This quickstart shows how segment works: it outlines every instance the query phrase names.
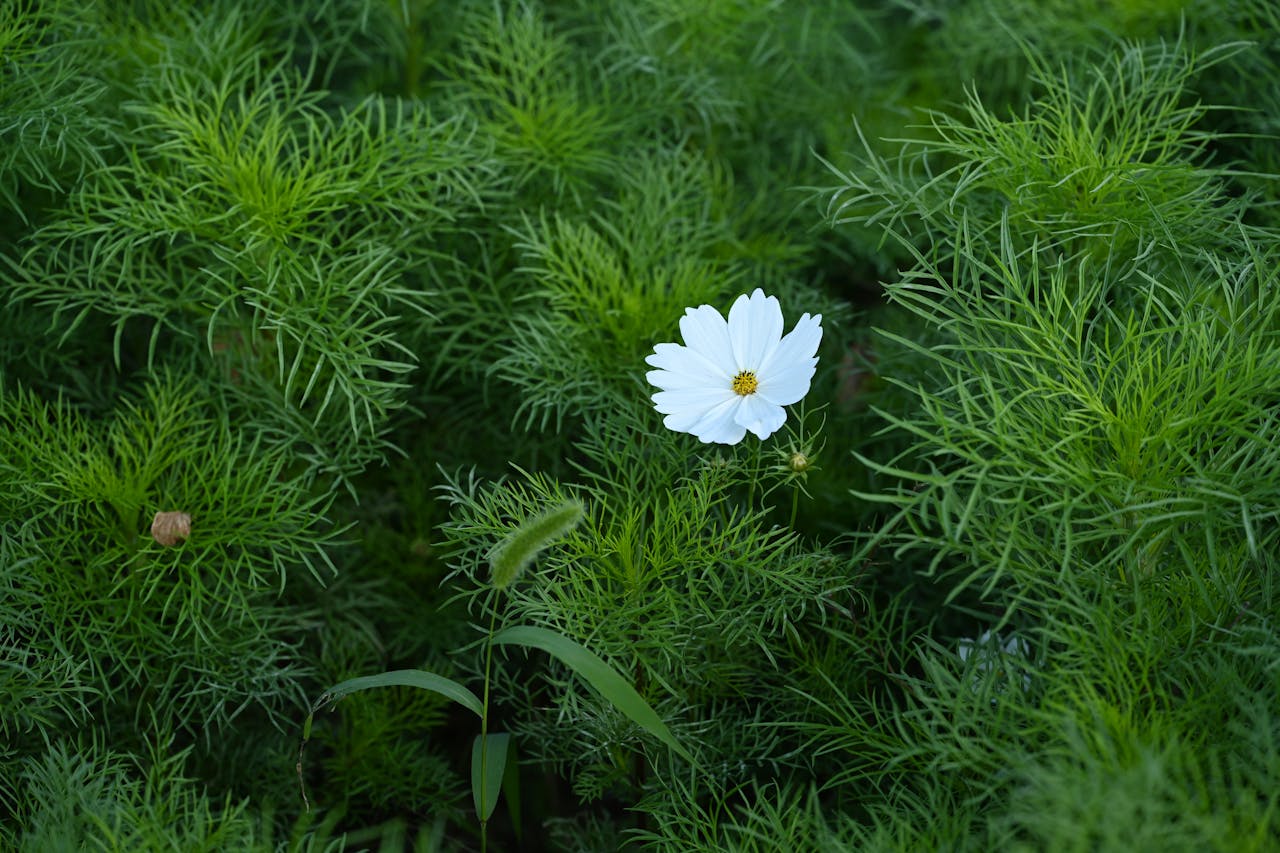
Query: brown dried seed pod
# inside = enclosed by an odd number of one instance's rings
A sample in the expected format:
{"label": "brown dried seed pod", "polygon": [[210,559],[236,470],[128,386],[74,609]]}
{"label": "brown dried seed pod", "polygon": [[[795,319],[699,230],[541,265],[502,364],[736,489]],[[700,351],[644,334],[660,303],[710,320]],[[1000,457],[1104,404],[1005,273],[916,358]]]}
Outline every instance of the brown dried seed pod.
{"label": "brown dried seed pod", "polygon": [[157,512],[153,519],[151,527],[151,534],[155,541],[164,546],[172,546],[183,540],[189,538],[191,531],[191,516],[184,512]]}

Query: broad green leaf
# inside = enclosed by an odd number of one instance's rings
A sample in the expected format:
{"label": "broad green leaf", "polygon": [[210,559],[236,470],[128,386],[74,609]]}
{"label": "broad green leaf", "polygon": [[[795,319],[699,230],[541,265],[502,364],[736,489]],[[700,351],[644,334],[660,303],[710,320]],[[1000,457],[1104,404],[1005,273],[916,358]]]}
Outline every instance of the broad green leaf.
{"label": "broad green leaf", "polygon": [[481,821],[487,821],[496,807],[507,763],[510,735],[506,733],[490,733],[486,735],[477,735],[473,742],[471,769],[471,784],[474,804],[477,815]]}
{"label": "broad green leaf", "polygon": [[470,690],[454,681],[427,671],[410,669],[386,672],[378,675],[358,677],[344,681],[326,691],[313,706],[304,725],[303,738],[309,739],[313,716],[315,711],[352,693],[373,688],[392,686],[408,686],[431,691],[457,702],[472,711],[478,716],[484,716],[481,702]]}
{"label": "broad green leaf", "polygon": [[504,630],[493,637],[492,643],[517,645],[542,650],[554,656],[567,665],[620,711],[693,764],[694,758],[679,744],[661,719],[624,677],[591,651],[569,638],[547,629],[533,626],[515,626]]}

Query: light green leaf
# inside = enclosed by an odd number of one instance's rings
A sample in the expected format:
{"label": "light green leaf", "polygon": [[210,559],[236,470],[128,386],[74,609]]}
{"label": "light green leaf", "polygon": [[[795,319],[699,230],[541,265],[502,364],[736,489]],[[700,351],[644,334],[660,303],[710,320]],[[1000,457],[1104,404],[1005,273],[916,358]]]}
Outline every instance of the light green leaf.
{"label": "light green leaf", "polygon": [[509,644],[542,650],[556,657],[568,666],[621,712],[691,763],[695,760],[676,740],[662,720],[625,678],[595,654],[571,639],[555,632],[535,626],[515,626],[502,631],[492,638],[494,644]]}
{"label": "light green leaf", "polygon": [[309,739],[313,714],[321,708],[355,692],[379,687],[396,686],[408,686],[431,691],[457,702],[472,711],[478,716],[484,716],[481,702],[469,689],[454,681],[427,671],[409,669],[386,672],[378,675],[358,677],[344,681],[326,691],[313,706],[304,725],[303,739]]}
{"label": "light green leaf", "polygon": [[471,769],[471,781],[473,801],[477,815],[481,821],[487,821],[496,807],[507,763],[510,733],[490,733],[486,735],[477,735],[473,742]]}

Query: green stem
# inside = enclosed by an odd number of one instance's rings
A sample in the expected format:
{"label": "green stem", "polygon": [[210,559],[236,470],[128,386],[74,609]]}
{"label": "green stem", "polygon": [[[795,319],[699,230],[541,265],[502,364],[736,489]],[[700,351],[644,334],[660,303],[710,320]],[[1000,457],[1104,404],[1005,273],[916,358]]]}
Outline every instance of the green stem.
{"label": "green stem", "polygon": [[[491,615],[485,659],[483,696],[482,701],[482,722],[480,764],[480,784],[481,798],[487,789],[485,776],[488,766],[487,759],[490,688],[490,679],[493,651],[492,639],[496,623],[496,603],[491,609]],[[480,824],[480,831],[481,853],[487,853],[487,820],[481,817]],[[484,808],[487,804],[482,802],[480,807]]]}
{"label": "green stem", "polygon": [[788,527],[794,532],[798,509],[799,488],[794,488],[793,490],[791,511],[789,523]]}

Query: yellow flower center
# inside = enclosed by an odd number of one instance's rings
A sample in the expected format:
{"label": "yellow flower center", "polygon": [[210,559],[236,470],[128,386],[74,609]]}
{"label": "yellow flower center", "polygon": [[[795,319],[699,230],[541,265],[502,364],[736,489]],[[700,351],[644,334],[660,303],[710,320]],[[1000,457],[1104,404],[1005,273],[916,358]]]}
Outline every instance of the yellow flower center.
{"label": "yellow flower center", "polygon": [[732,380],[732,389],[737,395],[746,396],[755,393],[758,387],[758,381],[753,371],[744,370],[735,375]]}

